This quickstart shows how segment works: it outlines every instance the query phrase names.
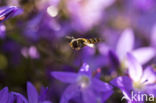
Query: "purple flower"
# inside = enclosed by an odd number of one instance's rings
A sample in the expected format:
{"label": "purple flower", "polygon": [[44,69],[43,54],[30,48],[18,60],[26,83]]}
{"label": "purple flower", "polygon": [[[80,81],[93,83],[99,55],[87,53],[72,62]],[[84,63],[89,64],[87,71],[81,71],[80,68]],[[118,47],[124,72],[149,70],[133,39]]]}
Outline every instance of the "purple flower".
{"label": "purple flower", "polygon": [[116,50],[117,51],[117,55],[118,55],[120,60],[124,60],[127,52],[132,52],[132,53],[138,61],[139,63],[144,64],[148,62],[153,56],[154,58],[155,53],[154,49],[151,47],[145,47],[139,48],[134,50],[134,35],[132,30],[130,29],[126,29],[123,33],[118,42]]}
{"label": "purple flower", "polygon": [[86,1],[82,0],[72,0],[74,1],[69,1],[65,4],[67,4],[67,9],[71,17],[72,21],[71,25],[76,29],[81,32],[82,31],[87,31],[99,23],[100,19],[102,19],[103,15],[103,10],[109,6],[114,3],[115,0],[95,0],[97,1],[89,0]]}
{"label": "purple flower", "polygon": [[44,9],[42,12],[41,10],[39,14],[38,14],[30,20],[28,21],[24,30],[25,33],[23,34],[29,39],[35,41],[42,39],[45,39],[51,41],[55,41],[51,39],[54,39],[62,37],[67,34],[69,26],[68,23],[59,23],[55,18],[51,18]]}
{"label": "purple flower", "polygon": [[15,6],[8,6],[10,7],[5,7],[5,9],[1,10],[0,15],[0,23],[1,23],[10,18],[11,17],[13,17],[22,13],[22,9],[19,8]]}
{"label": "purple flower", "polygon": [[[117,57],[119,60],[122,67],[125,68],[126,66],[126,54],[129,52],[131,52],[135,57],[140,64],[144,64],[148,62],[152,58],[155,56],[155,49],[154,51],[153,47],[144,47],[136,49],[134,49],[134,36],[133,31],[129,28],[130,29],[126,29],[121,35],[118,41],[116,46],[116,50],[114,51],[112,51],[110,52],[114,54],[109,57],[113,58],[111,57],[115,58]],[[113,57],[113,55],[116,56],[116,57]]]}
{"label": "purple flower", "polygon": [[8,87],[4,87],[1,91],[0,89],[0,103],[14,103],[14,101],[15,99],[13,94],[8,91]]}
{"label": "purple flower", "polygon": [[81,93],[82,95],[82,99],[83,103],[95,103],[99,101],[103,102],[107,100],[112,93],[112,85],[111,87],[108,83],[102,82],[102,81],[92,77],[92,73],[91,69],[90,69],[88,64],[84,63],[82,67],[80,69],[78,73],[64,72],[52,72],[51,75],[57,79],[61,81],[66,83],[70,83],[70,84],[65,90],[61,98],[60,103],[68,103],[69,100],[75,97],[79,94]]}
{"label": "purple flower", "polygon": [[0,103],[9,103],[7,102],[9,98],[9,94],[8,87],[3,88],[0,92]]}
{"label": "purple flower", "polygon": [[[45,97],[43,100],[43,97],[40,97],[36,89],[32,83],[28,82],[27,83],[27,94],[28,100],[21,94],[20,93],[12,92],[14,95],[15,97],[16,95],[17,103],[52,103],[49,101],[45,100]],[[46,95],[45,93],[44,95]]]}
{"label": "purple flower", "polygon": [[[142,66],[141,66],[132,54],[128,53],[127,55],[128,63],[128,75],[130,76],[122,76],[118,77],[111,81],[111,82],[113,85],[118,87],[123,92],[124,96],[127,100],[132,102],[133,101],[142,101],[146,98],[142,99],[141,99],[138,97],[142,94],[150,95],[151,96],[156,97],[156,73],[153,68],[149,66],[150,67],[148,67],[143,70]],[[132,94],[135,94],[133,93],[138,94],[135,96],[135,100],[133,97],[132,99]]]}

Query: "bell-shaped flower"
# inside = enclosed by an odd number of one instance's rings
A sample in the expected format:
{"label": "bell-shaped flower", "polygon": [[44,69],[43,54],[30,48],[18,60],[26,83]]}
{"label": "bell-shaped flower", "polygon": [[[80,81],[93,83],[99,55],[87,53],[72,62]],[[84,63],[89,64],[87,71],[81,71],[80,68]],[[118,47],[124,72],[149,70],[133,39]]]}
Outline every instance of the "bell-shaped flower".
{"label": "bell-shaped flower", "polygon": [[111,86],[107,83],[101,81],[101,80],[92,77],[92,73],[91,69],[90,69],[88,64],[84,63],[82,67],[80,69],[78,73],[66,72],[52,72],[51,75],[57,79],[63,82],[71,84],[65,89],[65,90],[61,98],[60,103],[68,103],[68,101],[72,99],[78,95],[78,94],[82,94],[82,99],[83,103],[95,103],[99,102],[102,103],[107,100],[112,93],[112,86]]}
{"label": "bell-shaped flower", "polygon": [[[112,84],[117,87],[120,88],[120,89],[123,93],[127,100],[132,101],[132,98],[134,102],[135,100],[135,102],[139,100],[142,101],[147,98],[142,99],[138,98],[141,97],[143,95],[149,95],[153,97],[153,98],[156,97],[156,71],[155,73],[154,68],[150,67],[150,66],[144,69],[142,67],[132,54],[128,53],[127,55],[128,65],[128,75],[130,76],[122,76],[118,77],[111,81]],[[138,95],[134,98],[132,94],[134,94],[134,93]]]}
{"label": "bell-shaped flower", "polygon": [[[118,41],[116,46],[116,50],[114,51],[111,50],[111,56],[109,57],[118,59],[119,62],[123,68],[126,68],[127,67],[126,62],[126,54],[129,52],[131,52],[140,64],[143,64],[141,65],[145,64],[155,56],[155,52],[154,48],[149,46],[150,47],[143,47],[135,49],[134,48],[134,40],[135,40],[133,31],[131,31],[133,30],[129,28],[124,31],[123,32],[120,37]],[[112,60],[114,60],[113,58]]]}
{"label": "bell-shaped flower", "polygon": [[[16,92],[12,92],[12,93],[15,97],[16,95],[17,103],[53,103],[51,102],[47,100],[46,101],[44,97],[44,99],[40,96],[39,95],[36,89],[32,83],[28,82],[27,83],[27,95],[28,99],[27,99],[21,94]],[[46,95],[45,93],[44,95]]]}

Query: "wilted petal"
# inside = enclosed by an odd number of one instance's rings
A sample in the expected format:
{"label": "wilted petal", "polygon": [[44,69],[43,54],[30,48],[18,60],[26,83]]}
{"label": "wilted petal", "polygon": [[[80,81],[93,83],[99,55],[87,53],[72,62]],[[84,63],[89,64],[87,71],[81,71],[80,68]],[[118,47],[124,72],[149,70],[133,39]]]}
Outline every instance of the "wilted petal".
{"label": "wilted petal", "polygon": [[138,82],[140,80],[143,73],[143,70],[141,66],[132,54],[128,53],[127,56],[128,70],[129,74],[131,78],[132,79],[134,80],[132,81]]}
{"label": "wilted petal", "polygon": [[140,64],[145,64],[146,63],[155,56],[155,49],[150,47],[143,47],[145,48],[140,48],[133,51],[132,53],[137,60]]}
{"label": "wilted petal", "polygon": [[36,89],[32,83],[28,82],[27,83],[27,91],[28,99],[29,103],[38,103],[38,94]]}
{"label": "wilted petal", "polygon": [[97,101],[96,100],[97,98],[95,94],[92,90],[93,89],[86,88],[86,90],[82,92],[83,100],[84,103],[96,103]]}
{"label": "wilted petal", "polygon": [[92,80],[92,85],[95,90],[99,92],[107,92],[111,90],[112,90],[112,86],[107,83],[103,82],[102,81],[95,78],[93,79]]}
{"label": "wilted petal", "polygon": [[51,72],[51,75],[57,79],[63,82],[67,83],[71,83],[76,82],[76,80],[78,76],[76,73],[68,72]]}
{"label": "wilted petal", "polygon": [[7,103],[9,96],[8,87],[3,88],[0,92],[0,103]]}
{"label": "wilted petal", "polygon": [[141,82],[145,84],[151,84],[155,82],[156,82],[156,72],[153,70],[155,69],[150,66],[148,67],[144,70],[143,75],[141,79]]}
{"label": "wilted petal", "polygon": [[133,49],[134,41],[134,35],[132,30],[130,29],[126,29],[122,34],[120,38],[119,39],[116,50],[117,52],[118,57],[119,55],[120,60],[123,60],[126,55],[126,53],[131,51]]}
{"label": "wilted petal", "polygon": [[70,99],[71,99],[79,93],[80,93],[80,90],[78,86],[73,84],[73,85],[68,86],[65,90],[61,98],[60,103],[68,103]]}

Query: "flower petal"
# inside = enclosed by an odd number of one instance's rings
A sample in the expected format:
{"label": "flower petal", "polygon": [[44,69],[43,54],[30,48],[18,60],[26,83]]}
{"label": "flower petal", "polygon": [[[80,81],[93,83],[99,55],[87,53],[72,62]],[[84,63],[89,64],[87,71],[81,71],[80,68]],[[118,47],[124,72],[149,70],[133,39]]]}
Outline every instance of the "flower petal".
{"label": "flower petal", "polygon": [[17,97],[17,101],[16,99],[17,103],[23,103],[23,102],[22,98]]}
{"label": "flower petal", "polygon": [[111,91],[104,92],[102,96],[102,103],[103,103],[113,94],[113,90],[109,90]]}
{"label": "flower petal", "polygon": [[119,59],[115,52],[111,50],[109,50],[108,55],[110,59],[110,64],[111,62],[114,67],[119,67],[120,63]]}
{"label": "flower petal", "polygon": [[107,83],[103,82],[102,81],[95,78],[93,79],[92,80],[92,85],[95,90],[95,91],[102,92],[106,92],[112,90],[112,86]]}
{"label": "flower petal", "polygon": [[68,103],[70,99],[71,99],[79,93],[80,93],[80,90],[78,86],[73,84],[73,85],[68,86],[65,90],[61,98],[60,103]]}
{"label": "flower petal", "polygon": [[57,79],[63,82],[67,83],[71,83],[75,82],[78,76],[76,73],[68,72],[51,72],[51,75]]}
{"label": "flower petal", "polygon": [[15,6],[9,6],[11,7],[7,7],[4,11],[0,13],[0,23],[10,18],[11,17],[18,15],[22,13],[22,10],[18,8]]}
{"label": "flower petal", "polygon": [[83,103],[96,103],[97,101],[96,100],[97,98],[95,94],[92,90],[93,89],[86,88],[86,90],[82,92],[83,99]]}
{"label": "flower petal", "polygon": [[119,77],[118,77],[112,80],[111,83],[113,85],[119,88],[120,88],[120,89],[124,95],[121,99],[121,102],[123,99],[130,100],[131,96],[131,91],[133,87],[132,88],[132,83],[131,79],[127,76],[121,76]]}
{"label": "flower petal", "polygon": [[32,83],[28,82],[27,83],[27,91],[28,99],[29,103],[38,103],[38,94],[36,89]]}
{"label": "flower petal", "polygon": [[111,83],[113,85],[123,90],[123,89],[130,90],[132,89],[132,83],[131,79],[127,76],[122,76],[118,77],[112,80]]}
{"label": "flower petal", "polygon": [[140,80],[143,73],[143,70],[141,66],[132,54],[128,53],[127,56],[127,57],[128,71],[131,78],[132,79],[134,80],[132,81],[138,82]]}
{"label": "flower petal", "polygon": [[150,47],[143,47],[145,48],[140,48],[133,51],[132,53],[137,60],[140,64],[145,64],[146,63],[155,56],[155,49]]}
{"label": "flower petal", "polygon": [[108,52],[110,48],[109,49],[109,45],[108,47],[105,43],[101,43],[97,45],[99,50],[100,54],[105,55],[107,55]]}
{"label": "flower petal", "polygon": [[151,44],[156,47],[156,24],[155,24],[152,29],[151,38]]}
{"label": "flower petal", "polygon": [[28,103],[27,99],[21,94],[16,92],[10,92],[18,98],[16,99],[20,98],[24,103]]}
{"label": "flower petal", "polygon": [[0,103],[7,103],[9,96],[8,87],[3,88],[0,92]]}
{"label": "flower petal", "polygon": [[131,51],[133,49],[134,41],[134,36],[133,32],[130,28],[128,29],[127,29],[124,31],[119,39],[118,43],[117,44],[117,48],[116,49],[118,57],[119,55],[120,60],[123,60],[126,55],[126,53]]}
{"label": "flower petal", "polygon": [[46,100],[48,88],[42,87],[41,88],[39,97],[39,101],[45,101]]}
{"label": "flower petal", "polygon": [[156,84],[151,84],[153,85],[147,85],[145,89],[146,93],[147,93],[154,96],[155,98],[156,96]]}
{"label": "flower petal", "polygon": [[79,74],[83,74],[89,76],[90,78],[92,74],[92,70],[90,69],[88,64],[87,63],[83,63],[83,64],[80,69],[79,72]]}
{"label": "flower petal", "polygon": [[9,93],[9,98],[7,103],[14,103],[15,98],[13,94],[14,93]]}
{"label": "flower petal", "polygon": [[141,82],[145,84],[153,84],[156,80],[156,72],[154,70],[154,68],[153,68],[150,66],[148,67],[144,70],[143,75],[141,79]]}

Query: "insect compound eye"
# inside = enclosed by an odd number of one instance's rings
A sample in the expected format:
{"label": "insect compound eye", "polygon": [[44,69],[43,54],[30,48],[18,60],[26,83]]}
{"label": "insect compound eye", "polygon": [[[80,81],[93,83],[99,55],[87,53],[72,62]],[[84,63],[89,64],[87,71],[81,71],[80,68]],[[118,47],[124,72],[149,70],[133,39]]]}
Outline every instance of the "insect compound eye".
{"label": "insect compound eye", "polygon": [[76,47],[74,48],[78,47],[78,45],[76,41],[73,42],[73,47]]}

